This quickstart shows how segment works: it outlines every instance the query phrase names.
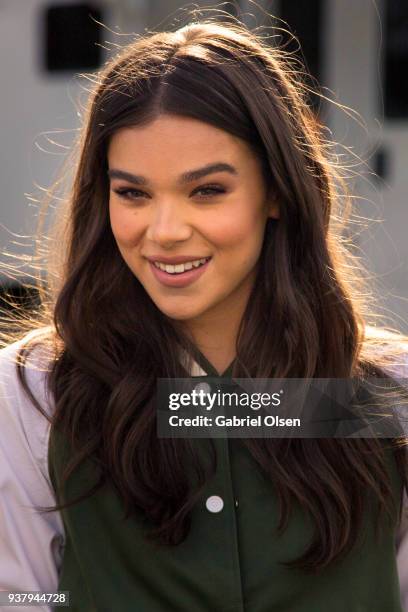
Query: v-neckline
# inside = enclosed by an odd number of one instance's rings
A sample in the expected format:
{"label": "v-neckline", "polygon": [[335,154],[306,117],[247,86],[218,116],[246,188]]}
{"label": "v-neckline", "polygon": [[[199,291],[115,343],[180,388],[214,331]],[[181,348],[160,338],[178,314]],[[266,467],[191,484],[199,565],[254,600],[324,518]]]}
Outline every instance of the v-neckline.
{"label": "v-neckline", "polygon": [[220,374],[216,369],[201,352],[197,347],[194,355],[194,359],[199,366],[205,371],[208,376],[213,377],[231,377],[234,363],[235,361],[235,357],[225,371]]}

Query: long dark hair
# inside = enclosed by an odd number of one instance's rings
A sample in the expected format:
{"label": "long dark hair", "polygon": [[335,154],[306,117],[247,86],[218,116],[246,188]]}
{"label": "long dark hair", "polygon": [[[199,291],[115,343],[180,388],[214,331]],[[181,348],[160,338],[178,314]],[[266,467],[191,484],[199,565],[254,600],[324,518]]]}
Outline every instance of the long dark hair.
{"label": "long dark hair", "polygon": [[[107,149],[110,138],[122,127],[146,124],[165,112],[201,120],[244,140],[262,160],[265,179],[280,205],[279,221],[268,220],[257,278],[239,329],[233,377],[346,377],[377,371],[381,364],[366,331],[368,312],[364,310],[354,261],[337,220],[344,201],[342,181],[321,128],[307,101],[308,87],[284,52],[239,24],[206,19],[171,32],[145,34],[124,48],[96,77],[79,148],[75,177],[65,212],[66,222],[60,243],[65,250],[57,278],[42,312],[48,330],[40,337],[43,345],[48,337],[54,352],[47,380],[56,405],[51,425],[70,441],[72,453],[63,475],[64,483],[84,460],[93,458],[102,469],[99,487],[110,481],[123,502],[127,518],[137,509],[143,511],[152,524],[150,535],[164,545],[176,545],[188,536],[191,512],[203,484],[215,468],[215,459],[206,473],[200,465],[193,439],[157,439],[153,398],[157,377],[186,377],[186,370],[177,357],[181,346],[192,356],[196,348],[175,323],[161,313],[122,259],[108,223]],[[292,504],[299,503],[314,521],[317,535],[301,557],[288,564],[317,572],[349,551],[356,541],[367,504],[367,491],[378,499],[379,513],[392,517],[400,501],[393,499],[383,444],[374,439],[244,439],[243,443],[273,486],[280,504],[280,531],[286,528]],[[406,452],[401,440],[392,451],[406,487]],[[186,460],[196,469],[197,487],[188,482],[185,470]],[[28,393],[23,367],[19,375]],[[77,501],[69,500],[58,509]]]}

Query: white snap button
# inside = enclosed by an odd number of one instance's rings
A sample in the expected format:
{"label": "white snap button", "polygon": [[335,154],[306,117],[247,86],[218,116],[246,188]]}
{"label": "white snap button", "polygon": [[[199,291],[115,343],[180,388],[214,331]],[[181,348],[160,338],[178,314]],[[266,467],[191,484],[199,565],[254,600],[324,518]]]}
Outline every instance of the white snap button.
{"label": "white snap button", "polygon": [[211,388],[209,384],[205,382],[199,382],[194,388],[194,390],[198,392],[202,391],[206,394],[211,392]]}
{"label": "white snap button", "polygon": [[214,495],[209,497],[206,501],[206,506],[208,510],[209,511],[215,513],[220,512],[223,508],[224,504],[223,500],[220,496]]}
{"label": "white snap button", "polygon": [[235,507],[238,507],[239,505],[238,499],[235,499]]}

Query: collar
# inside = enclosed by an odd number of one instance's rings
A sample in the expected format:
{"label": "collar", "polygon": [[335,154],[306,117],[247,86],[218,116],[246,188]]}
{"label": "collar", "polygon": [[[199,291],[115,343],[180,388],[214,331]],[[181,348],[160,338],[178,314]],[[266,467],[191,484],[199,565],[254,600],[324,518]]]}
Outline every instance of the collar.
{"label": "collar", "polygon": [[[235,358],[230,364],[226,370],[220,374],[216,369],[197,348],[196,352],[192,361],[190,373],[190,377],[200,377],[207,376],[216,378],[221,377],[231,377]],[[181,364],[187,369],[189,359],[186,349],[181,349]]]}

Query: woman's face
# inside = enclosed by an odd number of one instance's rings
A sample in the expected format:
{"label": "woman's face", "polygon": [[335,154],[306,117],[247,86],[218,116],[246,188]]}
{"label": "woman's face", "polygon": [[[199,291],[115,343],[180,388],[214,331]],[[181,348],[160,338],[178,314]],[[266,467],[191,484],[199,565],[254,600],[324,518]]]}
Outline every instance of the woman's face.
{"label": "woman's face", "polygon": [[277,204],[268,201],[260,163],[246,143],[224,131],[198,120],[170,115],[162,115],[148,125],[122,129],[112,137],[108,152],[110,184],[109,212],[112,231],[123,259],[159,309],[170,318],[183,321],[198,320],[205,315],[228,316],[229,310],[239,304],[245,307],[253,284],[268,216],[277,217]]}

